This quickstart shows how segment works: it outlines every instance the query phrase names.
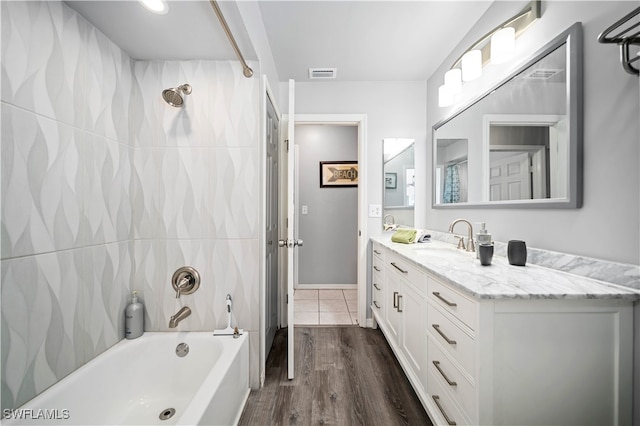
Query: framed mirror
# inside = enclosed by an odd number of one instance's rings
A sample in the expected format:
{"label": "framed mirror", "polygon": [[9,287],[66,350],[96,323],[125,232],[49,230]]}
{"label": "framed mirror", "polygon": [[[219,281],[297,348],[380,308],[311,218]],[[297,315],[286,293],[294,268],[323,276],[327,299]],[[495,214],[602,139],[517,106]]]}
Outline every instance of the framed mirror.
{"label": "framed mirror", "polygon": [[433,127],[433,208],[489,207],[496,208],[579,208],[582,204],[582,34],[581,23],[576,23],[545,46],[513,74],[484,94]]}
{"label": "framed mirror", "polygon": [[405,138],[384,138],[383,143],[383,171],[384,175],[383,190],[383,225],[402,225],[414,227],[415,182],[415,162],[414,151],[415,139]]}

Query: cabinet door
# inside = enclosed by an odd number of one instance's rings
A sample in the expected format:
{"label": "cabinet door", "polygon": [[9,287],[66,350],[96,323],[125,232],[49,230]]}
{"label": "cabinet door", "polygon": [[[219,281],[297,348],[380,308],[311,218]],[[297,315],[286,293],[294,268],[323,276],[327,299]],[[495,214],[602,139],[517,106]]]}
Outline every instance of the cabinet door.
{"label": "cabinet door", "polygon": [[406,358],[415,374],[417,379],[421,382],[426,359],[426,326],[427,320],[425,307],[426,303],[424,297],[408,285],[404,285],[401,293],[398,297],[398,308],[401,313],[402,321],[401,346]]}
{"label": "cabinet door", "polygon": [[401,325],[402,315],[398,308],[398,299],[402,290],[402,284],[401,279],[393,274],[386,274],[386,285],[387,289],[386,294],[387,299],[384,307],[386,314],[386,318],[388,329],[390,333],[389,337],[393,339],[395,343],[399,343],[399,334]]}

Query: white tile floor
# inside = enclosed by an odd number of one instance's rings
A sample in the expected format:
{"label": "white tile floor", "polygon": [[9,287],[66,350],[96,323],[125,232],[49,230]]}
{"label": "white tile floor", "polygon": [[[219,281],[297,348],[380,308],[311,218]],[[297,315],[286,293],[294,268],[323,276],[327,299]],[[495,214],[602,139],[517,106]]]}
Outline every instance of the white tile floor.
{"label": "white tile floor", "polygon": [[295,305],[294,306],[294,325],[353,325],[358,324],[357,319],[357,290],[296,290],[294,294]]}

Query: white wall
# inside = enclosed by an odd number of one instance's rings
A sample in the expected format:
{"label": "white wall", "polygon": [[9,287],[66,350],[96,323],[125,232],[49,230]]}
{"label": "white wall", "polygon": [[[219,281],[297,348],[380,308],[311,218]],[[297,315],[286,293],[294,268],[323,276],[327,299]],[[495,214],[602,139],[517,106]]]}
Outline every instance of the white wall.
{"label": "white wall", "polygon": [[[426,89],[424,81],[409,82],[296,82],[295,114],[367,114],[367,181],[368,185],[367,204],[383,204],[383,160],[382,139],[397,137],[416,139],[416,157],[423,156],[426,149]],[[367,225],[369,235],[377,235],[382,233],[382,218],[370,218]],[[288,99],[288,84],[280,83],[280,99]],[[416,181],[426,182],[426,170],[416,170]],[[281,111],[287,111],[288,105],[281,106]],[[416,201],[416,213],[420,207]]]}
{"label": "white wall", "polygon": [[[638,100],[638,78],[624,72],[619,62],[617,46],[599,44],[596,39],[599,33],[638,5],[638,1],[626,2],[592,1],[578,2],[544,1],[541,16],[517,41],[518,59],[502,67],[493,65],[486,68],[484,79],[464,85],[466,99],[483,92],[526,59],[527,53],[534,52],[577,21],[582,21],[584,36],[584,204],[581,209],[567,210],[483,209],[445,210],[428,207],[424,219],[430,229],[446,231],[451,220],[461,216],[473,222],[484,222],[496,241],[523,239],[532,247],[638,265],[640,260],[640,177],[638,165],[640,158],[640,104]],[[465,99],[449,108],[438,108],[437,91],[450,64],[471,44],[486,32],[524,7],[528,2],[496,2],[428,81],[427,124],[429,128],[465,103]],[[429,169],[432,160],[431,135],[429,131],[427,154],[421,168]],[[426,195],[431,200],[432,190],[429,184]]]}

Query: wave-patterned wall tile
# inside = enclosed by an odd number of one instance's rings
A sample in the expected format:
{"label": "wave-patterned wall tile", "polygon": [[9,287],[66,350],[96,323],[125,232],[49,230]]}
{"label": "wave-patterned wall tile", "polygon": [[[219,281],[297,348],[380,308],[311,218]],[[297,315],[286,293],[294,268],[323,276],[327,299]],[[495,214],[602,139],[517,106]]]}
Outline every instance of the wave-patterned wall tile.
{"label": "wave-patterned wall tile", "polygon": [[100,31],[92,27],[86,40],[86,53],[82,56],[87,59],[86,70],[86,89],[85,93],[86,107],[86,118],[84,127],[106,137],[126,143],[129,141],[129,104],[132,93],[132,60]]}
{"label": "wave-patterned wall tile", "polygon": [[86,140],[87,159],[82,163],[85,168],[85,177],[84,209],[88,224],[88,244],[95,244],[107,243],[126,240],[132,238],[132,211],[130,190],[132,173],[131,166],[132,147],[94,134],[83,133]]}
{"label": "wave-patterned wall tile", "polygon": [[162,100],[161,94],[162,88],[159,78],[160,66],[159,62],[145,61],[134,61],[133,66],[134,80],[131,113],[132,140],[135,147],[147,147],[160,146],[156,140],[160,132],[159,127],[160,119],[159,115],[161,103],[168,107]]}
{"label": "wave-patterned wall tile", "polygon": [[132,191],[132,219],[135,238],[156,238],[165,234],[162,227],[161,216],[162,212],[160,180],[161,174],[161,162],[162,154],[160,149],[152,148],[134,148],[133,174]]}
{"label": "wave-patterned wall tile", "polygon": [[2,232],[3,236],[1,257],[5,258],[77,247],[83,243],[84,218],[81,199],[82,189],[82,170],[80,165],[84,160],[84,144],[76,142],[74,128],[17,108],[2,104],[2,192],[4,200],[11,200],[2,204]]}
{"label": "wave-patterned wall tile", "polygon": [[[214,303],[213,310],[215,317],[215,328],[226,328],[227,318],[225,308],[225,299],[227,294],[231,295],[233,299],[234,312],[235,318],[238,322],[240,327],[249,330],[259,330],[259,248],[257,239],[238,239],[236,240],[216,240],[209,261],[212,266],[212,272],[214,291]],[[204,305],[201,309],[208,309]]]}
{"label": "wave-patterned wall tile", "polygon": [[2,342],[3,364],[2,384],[3,388],[2,403],[4,408],[17,407],[82,365],[85,360],[84,352],[86,333],[82,328],[79,315],[83,291],[80,281],[80,269],[82,265],[82,255],[80,250],[65,251],[2,261],[2,319],[3,329]]}
{"label": "wave-patterned wall tile", "polygon": [[218,173],[208,165],[208,150],[204,148],[167,148],[160,150],[161,160],[160,188],[159,197],[162,208],[161,227],[158,231],[168,238],[195,238],[204,236],[208,234],[208,221],[204,220],[203,210],[206,206],[209,189],[209,182],[212,178],[212,173]]}
{"label": "wave-patterned wall tile", "polygon": [[216,68],[215,78],[212,82],[211,91],[211,131],[213,135],[213,146],[253,146],[258,147],[259,123],[259,78],[248,79],[243,76],[241,65],[236,61],[218,61],[214,63]]}
{"label": "wave-patterned wall tile", "polygon": [[[166,251],[159,240],[145,240],[135,240],[133,243],[133,271],[130,289],[140,291],[139,300],[145,305],[144,327],[145,331],[156,331],[162,316],[162,322],[165,321],[162,305],[157,302],[158,297],[155,293],[164,286],[170,285],[167,277],[166,266],[167,262],[166,255]],[[170,318],[166,318],[167,324]]]}
{"label": "wave-patterned wall tile", "polygon": [[71,125],[79,126],[83,123],[84,65],[82,58],[83,42],[88,31],[88,25],[74,12],[60,2],[19,2],[1,2],[2,12],[2,99],[15,105]]}
{"label": "wave-patterned wall tile", "polygon": [[211,188],[209,201],[211,205],[206,209],[210,212],[211,227],[213,235],[217,238],[257,238],[259,226],[259,166],[257,149],[251,148],[219,148],[212,149],[211,170],[215,171],[215,178],[210,182]]}
{"label": "wave-patterned wall tile", "polygon": [[92,359],[116,343],[124,337],[124,312],[126,305],[130,299],[130,282],[133,265],[132,250],[132,242],[124,242],[95,246],[83,250],[83,280],[84,291],[82,319],[83,326],[87,334],[86,360]]}

